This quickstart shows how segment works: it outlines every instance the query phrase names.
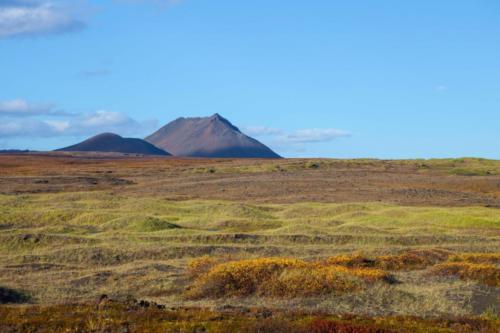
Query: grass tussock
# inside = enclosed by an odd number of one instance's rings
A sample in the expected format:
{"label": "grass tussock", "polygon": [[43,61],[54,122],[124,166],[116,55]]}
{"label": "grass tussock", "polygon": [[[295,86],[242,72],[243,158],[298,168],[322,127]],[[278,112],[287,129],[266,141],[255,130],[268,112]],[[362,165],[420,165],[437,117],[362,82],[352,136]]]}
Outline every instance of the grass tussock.
{"label": "grass tussock", "polygon": [[406,251],[400,254],[369,257],[359,254],[333,256],[326,260],[310,262],[291,258],[264,258],[234,261],[220,258],[206,256],[192,260],[188,265],[188,275],[193,282],[188,286],[185,296],[190,299],[258,296],[284,298],[293,298],[323,296],[334,293],[340,294],[362,290],[368,284],[377,282],[390,283],[397,281],[389,272],[417,270],[430,268],[430,275],[457,276],[464,280],[472,280],[492,286],[500,286],[500,269],[490,262],[497,260],[497,255],[480,253],[470,254],[455,254],[449,251],[438,249],[420,249]]}
{"label": "grass tussock", "polygon": [[431,268],[431,274],[441,276],[455,276],[465,280],[474,280],[492,286],[496,287],[500,286],[500,269],[494,265],[490,264],[476,264],[465,262],[449,262],[445,263],[439,264]]}
{"label": "grass tussock", "polygon": [[175,224],[158,218],[152,217],[148,217],[135,225],[134,226],[136,231],[141,232],[155,232],[165,230],[176,229],[180,229],[181,227]]}
{"label": "grass tussock", "polygon": [[358,267],[356,268],[369,267],[394,271],[407,270],[424,269],[437,263],[447,260],[451,253],[449,251],[438,249],[419,249],[406,251],[398,255],[391,255],[379,256],[371,258],[363,255],[364,254],[344,255],[335,256],[327,259],[327,264],[340,265],[348,267]]}
{"label": "grass tussock", "polygon": [[328,258],[326,262],[331,265],[339,265],[351,268],[376,268],[385,271],[406,271],[430,268],[431,275],[444,276],[456,276],[464,280],[472,280],[492,286],[500,286],[500,268],[497,267],[500,262],[500,254],[496,253],[460,253],[456,254],[449,251],[438,249],[420,249],[418,250],[409,250],[397,255],[388,255],[372,257],[367,257],[362,254],[340,255]]}
{"label": "grass tussock", "polygon": [[476,264],[500,264],[500,253],[463,253],[461,254],[456,254],[450,257],[448,261],[457,262],[464,262]]}
{"label": "grass tussock", "polygon": [[222,261],[218,258],[207,256],[201,256],[203,257],[196,258],[192,260],[188,263],[188,269],[187,267],[188,275],[192,278],[196,278],[208,272],[212,267],[221,262]]}
{"label": "grass tussock", "polygon": [[241,297],[253,295],[269,297],[286,297],[290,298],[316,296],[329,294],[335,292],[343,292],[354,291],[363,287],[364,283],[381,281],[388,282],[394,281],[392,276],[383,270],[371,268],[353,268],[316,262],[307,262],[302,260],[286,258],[263,258],[259,259],[244,260],[217,264],[208,269],[209,261],[197,261],[191,265],[193,271],[199,272],[201,267],[204,272],[198,274],[193,283],[188,290],[186,296],[193,299],[231,297],[237,296]]}

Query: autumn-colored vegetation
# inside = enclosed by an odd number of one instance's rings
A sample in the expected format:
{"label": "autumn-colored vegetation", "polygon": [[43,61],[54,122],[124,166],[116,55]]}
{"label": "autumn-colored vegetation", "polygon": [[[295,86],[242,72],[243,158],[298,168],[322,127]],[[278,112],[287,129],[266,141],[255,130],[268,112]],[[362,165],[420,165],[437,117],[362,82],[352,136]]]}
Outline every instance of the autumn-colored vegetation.
{"label": "autumn-colored vegetation", "polygon": [[[289,258],[264,258],[224,262],[222,258],[208,257],[197,258],[188,264],[188,274],[193,280],[186,294],[188,298],[197,299],[201,298],[242,297],[253,295],[269,297],[307,297],[355,291],[364,287],[367,282],[397,282],[389,271],[424,269],[430,266],[432,275],[455,276],[465,280],[470,279],[493,286],[498,286],[500,281],[500,269],[493,264],[474,264],[469,261],[489,262],[497,260],[497,254],[454,254],[449,251],[437,249],[407,250],[400,254],[369,257],[358,254],[333,256],[324,261],[307,261]],[[451,257],[453,262],[444,262]]]}
{"label": "autumn-colored vegetation", "polygon": [[[500,314],[498,299],[498,269],[500,265],[500,186],[500,162],[472,159],[398,161],[367,160],[287,159],[276,161],[267,160],[136,158],[128,156],[54,154],[0,155],[0,332],[42,333],[47,332],[131,332],[422,332],[495,332]],[[128,296],[164,304],[165,308],[124,303]],[[95,304],[101,293],[120,301]]]}
{"label": "autumn-colored vegetation", "polygon": [[188,275],[192,278],[196,278],[210,270],[211,268],[222,261],[221,259],[222,258],[206,256],[206,255],[192,260],[188,263],[187,272],[188,270]]}
{"label": "autumn-colored vegetation", "polygon": [[447,260],[451,253],[450,251],[439,249],[419,249],[406,251],[398,255],[388,255],[372,257],[368,257],[361,254],[347,255],[339,255],[328,258],[327,263],[341,265],[348,267],[371,267],[393,271],[402,270],[407,270],[422,269],[440,262]]}
{"label": "autumn-colored vegetation", "polygon": [[311,333],[396,333],[396,331],[388,328],[382,328],[381,326],[372,324],[354,324],[346,322],[337,321],[333,320],[317,319],[312,322],[309,327]]}
{"label": "autumn-colored vegetation", "polygon": [[237,332],[242,333],[420,333],[471,333],[475,332],[488,333],[496,333],[500,323],[499,319],[473,317],[467,318],[425,319],[403,316],[391,316],[375,318],[350,315],[335,316],[318,313],[306,313],[298,311],[283,311],[259,308],[214,310],[192,308],[164,309],[160,306],[146,302],[128,301],[118,302],[109,300],[105,302],[68,305],[34,306],[0,306],[0,332],[33,333],[110,333],[118,332],[127,333],[196,333],[200,332],[215,333]]}
{"label": "autumn-colored vegetation", "polygon": [[458,262],[462,261],[465,262],[477,264],[500,264],[500,253],[462,253],[460,254],[455,254],[449,257],[449,261],[453,261]]}
{"label": "autumn-colored vegetation", "polygon": [[446,276],[455,276],[465,280],[475,280],[488,285],[496,287],[500,287],[500,269],[494,265],[490,264],[476,264],[465,262],[451,262],[447,263],[439,264],[431,268],[431,273],[435,275]]}
{"label": "autumn-colored vegetation", "polygon": [[187,293],[188,297],[193,298],[239,296],[247,296],[251,295],[283,297],[298,297],[323,295],[335,292],[353,291],[362,287],[363,282],[375,282],[380,281],[389,282],[393,280],[392,276],[383,270],[372,268],[352,268],[319,262],[307,262],[302,260],[285,258],[262,258],[258,259],[245,260],[216,264],[210,268],[206,267],[215,262],[197,260],[190,265],[191,270],[199,271],[202,266],[205,271],[198,275]]}

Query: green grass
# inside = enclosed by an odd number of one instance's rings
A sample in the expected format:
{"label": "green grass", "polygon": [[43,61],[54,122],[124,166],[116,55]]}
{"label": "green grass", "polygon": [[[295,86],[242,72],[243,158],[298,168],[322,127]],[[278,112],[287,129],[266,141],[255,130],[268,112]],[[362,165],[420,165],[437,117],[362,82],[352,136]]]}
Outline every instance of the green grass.
{"label": "green grass", "polygon": [[[395,254],[405,249],[440,248],[456,252],[500,253],[500,214],[498,209],[483,207],[408,207],[376,202],[340,204],[330,203],[254,204],[241,202],[200,200],[174,201],[159,197],[134,197],[107,192],[79,192],[71,193],[19,195],[0,195],[0,287],[18,291],[37,303],[55,303],[91,300],[103,293],[123,297],[129,294],[174,306],[180,305],[211,306],[215,304],[205,300],[187,302],[182,297],[187,285],[186,268],[191,259],[203,256],[243,259],[270,257],[291,257],[306,260],[316,260],[339,254],[358,252],[374,255]],[[224,300],[227,304],[255,306],[263,303],[280,308],[316,308],[329,311],[374,314],[394,313],[403,314],[452,314],[456,315],[479,314],[487,309],[472,304],[470,299],[482,299],[484,306],[493,306],[495,292],[470,281],[443,281],[441,276],[429,278],[424,272],[411,273],[397,272],[395,277],[403,283],[394,285],[376,284],[361,293],[343,295],[339,298],[302,299],[283,301],[270,299]]]}
{"label": "green grass", "polygon": [[141,220],[132,226],[132,229],[138,232],[155,232],[164,230],[177,229],[182,228],[177,225],[173,223],[154,217],[148,217]]}
{"label": "green grass", "polygon": [[389,161],[374,159],[345,159],[341,160],[333,159],[289,159],[277,161],[250,161],[240,166],[220,164],[204,167],[196,167],[189,169],[189,173],[196,173],[200,174],[209,173],[253,173],[276,172],[290,172],[302,170],[321,170],[335,168],[339,169],[346,168],[361,167],[379,168],[382,170],[389,165],[410,167],[421,172],[436,171],[446,173],[451,175],[470,176],[488,176],[500,174],[500,161],[478,158],[451,158],[449,159],[426,159],[404,160],[393,160]]}
{"label": "green grass", "polygon": [[132,198],[102,193],[49,194],[27,195],[22,197],[0,196],[2,211],[0,215],[0,225],[8,229],[36,229],[40,231],[64,226],[68,230],[89,230],[89,234],[103,233],[120,229],[129,233],[153,232],[182,233],[218,231],[247,232],[249,228],[264,234],[276,234],[297,233],[314,234],[317,230],[326,235],[354,231],[358,228],[393,234],[404,234],[410,232],[414,234],[469,234],[471,228],[479,234],[500,228],[500,216],[498,209],[483,207],[459,207],[451,209],[444,207],[407,207],[381,203],[345,204],[324,203],[268,204],[259,205],[225,201],[172,201],[152,197]]}

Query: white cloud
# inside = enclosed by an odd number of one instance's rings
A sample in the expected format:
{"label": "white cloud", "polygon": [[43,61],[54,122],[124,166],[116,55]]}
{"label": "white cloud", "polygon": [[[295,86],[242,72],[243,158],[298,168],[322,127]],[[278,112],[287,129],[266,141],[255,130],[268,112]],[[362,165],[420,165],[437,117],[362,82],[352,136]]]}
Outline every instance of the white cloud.
{"label": "white cloud", "polygon": [[265,126],[248,126],[250,127],[245,127],[243,128],[243,132],[251,136],[278,135],[282,135],[283,131],[280,129],[273,128]]}
{"label": "white cloud", "polygon": [[78,134],[84,134],[89,131],[87,130],[101,132],[111,132],[132,133],[141,128],[141,124],[123,113],[103,110],[100,110],[94,113],[86,115],[76,120],[75,123],[69,125],[67,131],[70,130]]}
{"label": "white cloud", "polygon": [[314,128],[310,129],[304,129],[298,130],[286,136],[286,141],[293,143],[312,143],[329,142],[342,137],[348,137],[351,135],[349,132],[341,130],[330,128],[323,129],[319,128]]}
{"label": "white cloud", "polygon": [[279,129],[262,126],[251,126],[249,127],[243,127],[245,133],[260,139],[265,144],[269,146],[276,151],[287,152],[292,152],[295,154],[302,154],[309,150],[314,145],[331,142],[337,139],[351,136],[351,132],[333,128],[309,128],[292,131],[286,131]]}
{"label": "white cloud", "polygon": [[62,133],[70,128],[70,122],[65,120],[45,120],[44,123],[51,127],[51,129],[53,129],[55,133]]}
{"label": "white cloud", "polygon": [[56,105],[53,103],[41,103],[37,104],[31,103],[23,99],[13,99],[15,100],[0,101],[0,116],[19,117],[28,117],[40,115],[50,115],[54,116],[63,115],[70,115],[69,113],[56,109]]}
{"label": "white cloud", "polygon": [[71,136],[89,136],[104,132],[111,132],[123,135],[143,134],[145,131],[149,131],[157,127],[157,122],[153,121],[139,122],[122,113],[103,110],[92,113],[74,116],[64,119],[59,119],[55,120],[51,119],[18,119],[12,118],[0,122],[0,138],[13,137],[48,137]]}
{"label": "white cloud", "polygon": [[20,36],[33,36],[66,32],[83,29],[85,25],[80,13],[73,7],[61,5],[60,1],[38,0],[0,0],[0,38]]}
{"label": "white cloud", "polygon": [[331,128],[317,128],[301,129],[291,132],[287,132],[283,130],[264,126],[251,126],[247,127],[244,127],[244,132],[250,136],[261,137],[265,137],[272,145],[285,146],[307,144],[329,142],[338,138],[351,136],[351,133],[347,131]]}
{"label": "white cloud", "polygon": [[[85,29],[88,13],[93,12],[95,7],[90,5],[89,0],[0,0],[0,39],[4,38],[26,36],[37,36],[64,33]],[[113,0],[117,3],[122,4],[128,3],[133,4],[150,4],[162,7],[170,7],[179,4],[185,0]],[[98,73],[90,73],[94,71],[89,71],[88,75],[81,73],[85,76],[100,76],[109,74],[99,70]]]}
{"label": "white cloud", "polygon": [[56,127],[45,121],[36,119],[22,119],[24,120],[10,121],[4,121],[0,123],[0,138],[15,137],[23,137],[27,136],[34,137],[51,137],[57,135],[59,132]]}

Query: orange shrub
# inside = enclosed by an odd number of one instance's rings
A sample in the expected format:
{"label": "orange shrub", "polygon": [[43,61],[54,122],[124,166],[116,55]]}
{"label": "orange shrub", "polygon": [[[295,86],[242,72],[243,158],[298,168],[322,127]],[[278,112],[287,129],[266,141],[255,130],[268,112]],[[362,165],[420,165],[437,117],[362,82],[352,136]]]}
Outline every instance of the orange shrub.
{"label": "orange shrub", "polygon": [[317,262],[309,263],[301,260],[284,258],[263,258],[259,259],[245,260],[218,264],[205,273],[197,277],[192,286],[188,289],[187,296],[191,298],[239,296],[247,296],[252,295],[286,297],[313,296],[336,292],[352,291],[362,286],[363,282],[385,281],[389,283],[392,279],[389,274],[379,269],[367,268],[349,268],[341,266],[324,264]]}
{"label": "orange shrub", "polygon": [[353,255],[341,255],[328,258],[326,263],[351,267],[356,267],[360,268],[365,267],[374,267],[387,270],[404,270],[423,269],[427,267],[446,260],[450,256],[450,252],[438,249],[419,249],[406,251],[398,255],[388,255],[369,258],[359,254]]}
{"label": "orange shrub", "polygon": [[225,263],[217,265],[201,276],[196,280],[194,285],[188,292],[189,296],[196,298],[201,297],[245,296],[256,293],[258,287],[262,285],[265,281],[269,281],[274,274],[280,273],[287,267],[298,267],[302,265],[305,267],[306,263],[298,260],[290,259],[281,259],[268,258],[264,259],[259,259],[245,260]]}
{"label": "orange shrub", "polygon": [[[357,268],[355,269],[349,269],[345,270],[345,273],[358,277],[366,281],[371,282],[380,281],[391,282],[391,283],[395,281],[392,275],[385,271],[380,269],[372,268]],[[342,267],[337,267],[340,268]]]}
{"label": "orange shrub", "polygon": [[399,255],[389,256],[381,256],[376,258],[375,263],[376,267],[389,270],[407,270],[422,269],[440,262],[447,260],[450,254],[448,251],[437,249],[419,249],[417,250],[413,250],[407,251]]}
{"label": "orange shrub", "polygon": [[205,273],[220,262],[220,260],[216,258],[207,256],[201,256],[203,257],[197,258],[189,262],[188,267],[188,274],[192,277],[194,278],[200,276],[200,275]]}
{"label": "orange shrub", "polygon": [[331,257],[327,259],[326,263],[332,265],[339,265],[349,267],[374,267],[376,262],[372,259],[366,257],[361,254],[354,254],[352,255],[339,255]]}
{"label": "orange shrub", "polygon": [[308,297],[328,294],[334,291],[340,292],[351,291],[358,288],[360,281],[353,276],[351,276],[343,270],[339,270],[340,267],[319,267],[290,268],[284,270],[282,273],[275,276],[269,281],[262,285],[259,289],[259,294],[267,296],[290,297]]}
{"label": "orange shrub", "polygon": [[459,254],[451,256],[448,260],[455,262],[466,262],[480,264],[480,263],[485,264],[500,264],[500,253],[462,253],[464,254]]}
{"label": "orange shrub", "polygon": [[443,276],[456,276],[464,280],[475,280],[491,286],[500,286],[500,269],[491,264],[475,264],[463,262],[448,262],[450,263],[445,263],[434,266],[431,270],[431,274]]}

